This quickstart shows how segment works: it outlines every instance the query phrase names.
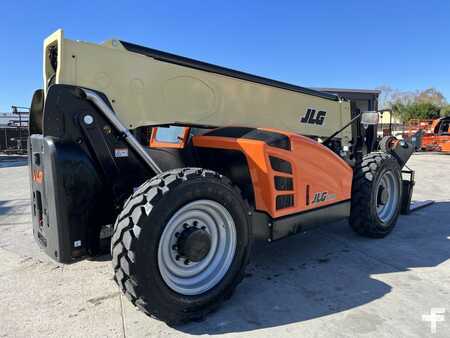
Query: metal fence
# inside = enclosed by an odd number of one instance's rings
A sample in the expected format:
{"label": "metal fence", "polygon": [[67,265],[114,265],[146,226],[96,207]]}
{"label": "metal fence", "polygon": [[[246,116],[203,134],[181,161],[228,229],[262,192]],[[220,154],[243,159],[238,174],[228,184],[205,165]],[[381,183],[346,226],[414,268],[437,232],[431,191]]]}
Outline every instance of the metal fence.
{"label": "metal fence", "polygon": [[28,128],[28,122],[29,112],[23,110],[28,108],[12,106],[12,111],[9,113],[0,113],[0,152],[7,153],[24,154],[27,150]]}
{"label": "metal fence", "polygon": [[25,153],[27,148],[28,129],[24,127],[20,128],[0,127],[0,152],[9,153]]}

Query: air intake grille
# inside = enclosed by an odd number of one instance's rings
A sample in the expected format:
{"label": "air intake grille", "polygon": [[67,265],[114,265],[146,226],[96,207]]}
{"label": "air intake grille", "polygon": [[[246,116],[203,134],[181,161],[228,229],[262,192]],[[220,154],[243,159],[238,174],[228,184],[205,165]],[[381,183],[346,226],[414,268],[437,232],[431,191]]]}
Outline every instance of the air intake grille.
{"label": "air intake grille", "polygon": [[282,195],[276,197],[276,208],[277,210],[286,208],[291,207],[294,205],[294,196],[292,195]]}
{"label": "air intake grille", "polygon": [[292,167],[290,163],[289,162],[279,158],[271,156],[269,156],[270,163],[273,170],[285,173],[292,174]]}
{"label": "air intake grille", "polygon": [[274,181],[276,190],[283,191],[288,191],[293,190],[293,179],[289,177],[274,176]]}

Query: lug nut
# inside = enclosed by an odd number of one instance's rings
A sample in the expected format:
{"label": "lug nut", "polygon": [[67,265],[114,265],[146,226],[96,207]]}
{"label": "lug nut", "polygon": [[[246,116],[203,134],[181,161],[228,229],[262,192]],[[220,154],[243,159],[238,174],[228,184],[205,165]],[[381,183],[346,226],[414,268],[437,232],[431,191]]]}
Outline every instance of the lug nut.
{"label": "lug nut", "polygon": [[188,223],[184,223],[183,226],[184,229],[186,229],[190,226],[189,225]]}
{"label": "lug nut", "polygon": [[111,134],[112,131],[110,126],[106,125],[103,127],[103,129],[104,133],[108,135]]}
{"label": "lug nut", "polygon": [[202,230],[206,230],[206,226],[202,226],[201,228]]}
{"label": "lug nut", "polygon": [[176,232],[175,235],[175,237],[179,237],[180,233],[178,232]]}
{"label": "lug nut", "polygon": [[172,248],[173,250],[177,250],[178,248],[178,246],[177,245],[173,245]]}
{"label": "lug nut", "polygon": [[185,265],[189,265],[190,261],[189,259],[186,259],[184,262]]}
{"label": "lug nut", "polygon": [[193,224],[195,227],[198,225],[198,221],[194,221]]}
{"label": "lug nut", "polygon": [[178,261],[180,259],[180,255],[176,255],[175,259]]}

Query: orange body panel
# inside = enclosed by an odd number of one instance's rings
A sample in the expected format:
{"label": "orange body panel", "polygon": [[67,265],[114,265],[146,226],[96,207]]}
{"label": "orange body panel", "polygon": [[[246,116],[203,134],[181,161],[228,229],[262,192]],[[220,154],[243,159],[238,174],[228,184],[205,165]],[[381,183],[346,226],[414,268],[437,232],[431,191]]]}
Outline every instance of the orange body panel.
{"label": "orange body panel", "polygon": [[[349,165],[329,149],[313,140],[296,134],[266,129],[272,131],[283,134],[289,137],[291,146],[291,151],[270,146],[263,141],[250,139],[201,135],[193,137],[193,146],[200,147],[234,150],[242,152],[246,157],[252,181],[255,197],[255,206],[257,210],[266,212],[274,218],[288,215],[336,203],[351,198],[351,188],[353,171]],[[292,167],[292,174],[282,173],[272,169],[269,156],[273,156],[289,162]],[[293,177],[293,191],[280,191],[275,189],[274,176]],[[294,194],[294,202],[293,206],[277,210],[276,205],[276,196]]]}

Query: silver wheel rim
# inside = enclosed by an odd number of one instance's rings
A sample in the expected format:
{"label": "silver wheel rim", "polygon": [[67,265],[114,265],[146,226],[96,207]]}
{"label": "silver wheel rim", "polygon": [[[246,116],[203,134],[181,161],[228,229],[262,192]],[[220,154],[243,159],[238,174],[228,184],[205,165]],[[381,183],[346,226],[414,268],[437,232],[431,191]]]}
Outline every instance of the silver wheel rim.
{"label": "silver wheel rim", "polygon": [[[173,291],[185,295],[197,295],[208,291],[220,282],[228,270],[233,260],[236,248],[236,232],[234,220],[226,208],[217,202],[210,200],[198,200],[189,203],[176,212],[169,220],[161,236],[158,249],[158,262],[159,270],[164,281]],[[210,250],[202,260],[195,262],[190,261],[186,264],[186,259],[180,256],[176,248],[179,234],[186,228],[186,224],[200,228],[207,232],[210,238]]]}
{"label": "silver wheel rim", "polygon": [[395,214],[396,210],[399,200],[399,184],[397,179],[392,171],[386,171],[379,180],[376,190],[376,209],[378,217],[382,223],[387,224],[392,218]]}

